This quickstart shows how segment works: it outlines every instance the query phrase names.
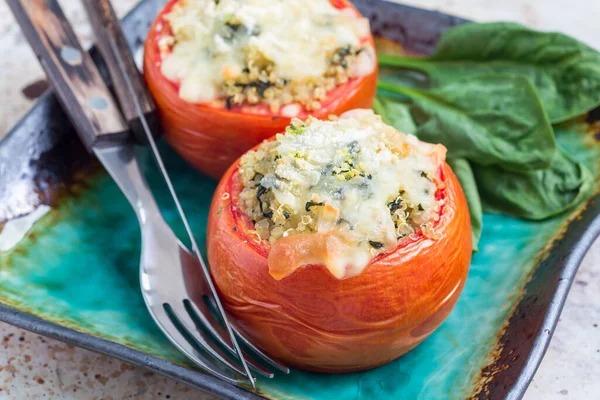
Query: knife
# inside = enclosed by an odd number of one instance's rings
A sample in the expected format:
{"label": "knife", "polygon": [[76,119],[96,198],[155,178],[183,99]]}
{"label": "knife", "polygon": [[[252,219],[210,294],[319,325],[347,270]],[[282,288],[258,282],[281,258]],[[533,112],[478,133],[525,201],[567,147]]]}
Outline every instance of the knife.
{"label": "knife", "polygon": [[[139,171],[132,141],[134,136],[138,142],[149,144],[179,213],[191,242],[193,252],[198,260],[236,353],[251,384],[255,388],[255,382],[224,310],[208,269],[202,258],[189,224],[157,148],[155,140],[158,130],[155,105],[144,84],[138,71],[119,22],[108,0],[85,0],[84,3],[99,43],[99,48],[107,64],[125,120],[89,54],[83,50],[56,0],[6,0],[56,91],[60,101],[68,113],[78,133],[88,150],[93,152],[111,174],[121,176],[124,169]],[[140,175],[136,183],[146,192],[148,186]],[[134,205],[136,199],[129,199]],[[124,189],[126,195],[130,192]]]}

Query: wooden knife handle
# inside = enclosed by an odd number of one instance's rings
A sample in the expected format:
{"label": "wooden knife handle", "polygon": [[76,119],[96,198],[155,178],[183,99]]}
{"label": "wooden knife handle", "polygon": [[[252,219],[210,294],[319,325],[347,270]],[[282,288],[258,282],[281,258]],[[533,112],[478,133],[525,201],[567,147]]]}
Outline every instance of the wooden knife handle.
{"label": "wooden knife handle", "polygon": [[109,145],[127,140],[130,131],[100,74],[88,53],[82,49],[73,30],[56,0],[6,0],[30,45],[36,54],[65,110],[71,119],[88,150],[97,145]]}
{"label": "wooden knife handle", "polygon": [[[139,142],[146,143],[147,138],[140,120],[140,109],[148,122],[152,135],[156,138],[160,130],[156,113],[156,105],[147,89],[135,62],[134,58],[119,20],[109,0],[82,0],[91,24],[97,41],[97,45],[107,66],[112,83],[124,116]],[[136,98],[140,107],[136,106]]]}

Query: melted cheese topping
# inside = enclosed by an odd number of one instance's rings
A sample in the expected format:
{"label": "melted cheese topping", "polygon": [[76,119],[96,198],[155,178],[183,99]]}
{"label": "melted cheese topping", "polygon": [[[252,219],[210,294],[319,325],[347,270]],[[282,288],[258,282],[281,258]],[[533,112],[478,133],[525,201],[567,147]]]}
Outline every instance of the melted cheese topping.
{"label": "melted cheese topping", "polygon": [[[271,65],[270,73],[285,81],[304,81],[323,76],[331,64],[332,55],[341,48],[357,48],[369,32],[368,20],[358,16],[350,9],[337,9],[327,0],[181,0],[166,17],[173,32],[173,37],[164,37],[159,45],[163,47],[173,46],[172,51],[163,62],[161,67],[163,75],[170,80],[180,84],[180,98],[190,102],[208,102],[222,95],[220,86],[226,79],[234,79],[253,66]],[[346,67],[353,76],[365,75],[373,71],[375,64],[373,54],[356,57],[356,63]]]}
{"label": "melted cheese topping", "polygon": [[406,237],[420,230],[427,236],[437,237],[432,223],[439,218],[440,201],[436,200],[435,192],[444,185],[437,178],[439,165],[445,158],[445,148],[441,145],[432,145],[418,141],[414,136],[404,134],[385,124],[370,110],[356,110],[346,113],[334,121],[322,121],[311,118],[305,122],[297,120],[273,141],[263,143],[257,151],[249,152],[242,158],[240,171],[244,188],[240,196],[241,208],[255,221],[256,235],[272,244],[269,259],[272,275],[280,279],[301,265],[322,263],[327,266],[333,275],[341,279],[359,274],[374,256],[393,249]]}

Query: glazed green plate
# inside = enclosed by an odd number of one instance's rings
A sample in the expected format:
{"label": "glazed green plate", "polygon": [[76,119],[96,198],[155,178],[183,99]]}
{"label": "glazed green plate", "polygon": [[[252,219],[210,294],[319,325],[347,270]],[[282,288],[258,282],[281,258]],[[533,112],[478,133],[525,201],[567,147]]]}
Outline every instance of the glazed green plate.
{"label": "glazed green plate", "polygon": [[[20,327],[126,360],[227,398],[254,398],[258,395],[280,399],[412,399],[519,398],[523,394],[547,346],[578,265],[600,230],[600,204],[596,196],[579,209],[544,222],[531,222],[498,215],[485,215],[480,251],[474,255],[465,290],[447,321],[418,348],[392,363],[368,372],[340,375],[325,375],[292,370],[291,375],[259,380],[257,393],[227,384],[194,368],[162,335],[149,316],[140,293],[138,275],[140,236],[137,221],[128,203],[106,173],[82,149],[71,126],[51,93],[47,94],[0,144],[0,223],[31,213],[42,205],[51,205],[51,210],[38,220],[23,240],[11,250],[0,253],[0,319]],[[431,53],[441,31],[464,20],[436,13],[378,1],[363,0],[354,2],[371,21],[374,33],[401,43],[410,52]],[[216,183],[192,170],[164,145],[160,146],[199,243],[205,243],[207,212]],[[558,130],[558,141],[597,175],[600,145],[595,141],[593,115],[586,121],[574,121]],[[136,7],[124,21],[133,48],[139,49],[152,18],[158,11],[162,2],[146,0]],[[184,233],[153,163],[144,161],[146,174],[168,220],[179,234]],[[149,160],[144,149],[140,149],[141,160]]]}

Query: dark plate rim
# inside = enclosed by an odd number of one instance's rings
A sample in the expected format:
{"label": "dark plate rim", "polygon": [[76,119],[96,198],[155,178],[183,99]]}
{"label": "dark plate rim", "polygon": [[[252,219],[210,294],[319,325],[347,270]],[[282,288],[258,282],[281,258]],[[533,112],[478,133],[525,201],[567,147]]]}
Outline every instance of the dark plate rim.
{"label": "dark plate rim", "polygon": [[[575,222],[582,222],[585,226],[574,246],[569,249],[570,253],[564,260],[557,283],[538,334],[534,340],[527,358],[519,374],[506,395],[506,399],[517,400],[523,397],[541,363],[550,343],[577,272],[586,254],[600,235],[600,216],[598,204],[600,200],[600,195],[596,194],[593,198],[589,199],[587,209],[580,214],[581,220]],[[541,262],[536,268],[536,270],[543,266]],[[554,246],[550,251],[556,251]],[[530,280],[527,284],[528,285],[534,280]],[[508,318],[516,317],[514,314]],[[565,234],[569,234],[569,228]],[[523,297],[517,306],[521,304]]]}

